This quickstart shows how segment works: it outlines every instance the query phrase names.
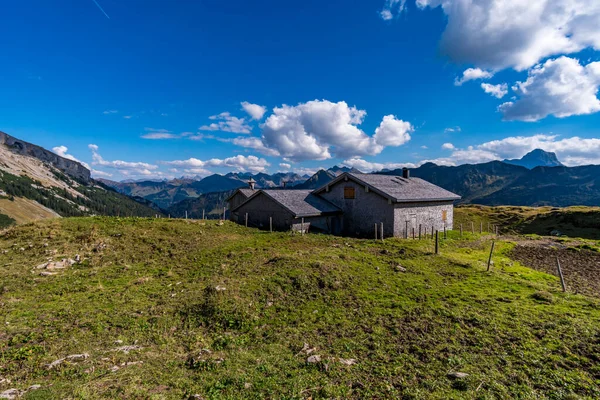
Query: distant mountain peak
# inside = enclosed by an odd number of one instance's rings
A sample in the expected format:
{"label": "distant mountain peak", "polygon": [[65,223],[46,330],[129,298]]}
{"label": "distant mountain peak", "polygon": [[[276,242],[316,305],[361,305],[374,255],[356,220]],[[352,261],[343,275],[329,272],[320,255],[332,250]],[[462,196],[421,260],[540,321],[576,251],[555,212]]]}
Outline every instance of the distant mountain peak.
{"label": "distant mountain peak", "polygon": [[518,159],[504,160],[504,162],[509,164],[522,166],[531,169],[541,166],[547,167],[551,167],[564,166],[558,159],[554,152],[548,152],[541,149],[535,149]]}

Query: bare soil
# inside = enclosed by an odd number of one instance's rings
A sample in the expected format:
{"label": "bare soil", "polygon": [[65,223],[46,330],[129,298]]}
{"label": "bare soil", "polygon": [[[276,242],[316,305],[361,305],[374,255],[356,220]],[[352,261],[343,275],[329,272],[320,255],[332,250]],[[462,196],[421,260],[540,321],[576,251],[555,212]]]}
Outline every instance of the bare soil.
{"label": "bare soil", "polygon": [[569,292],[581,293],[600,297],[600,253],[596,251],[569,247],[553,241],[528,241],[518,243],[511,253],[511,258],[528,267],[558,276],[556,257],[558,256],[567,288]]}

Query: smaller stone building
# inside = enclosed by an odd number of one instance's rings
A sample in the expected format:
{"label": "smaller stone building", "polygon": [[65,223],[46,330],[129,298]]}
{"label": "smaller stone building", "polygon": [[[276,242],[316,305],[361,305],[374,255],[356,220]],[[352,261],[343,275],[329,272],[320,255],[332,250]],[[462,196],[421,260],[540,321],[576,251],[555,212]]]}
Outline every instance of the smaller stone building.
{"label": "smaller stone building", "polygon": [[302,228],[351,236],[374,237],[376,225],[380,235],[382,224],[384,237],[409,237],[414,233],[453,228],[453,203],[461,197],[424,180],[410,177],[409,171],[405,168],[402,176],[352,173],[346,172],[320,188],[313,191],[307,190],[256,190],[251,180],[249,188],[239,189],[228,200],[230,209],[231,220],[244,224],[248,215],[248,225],[269,230],[270,223],[275,230],[301,229]]}
{"label": "smaller stone building", "polygon": [[[335,229],[339,226],[339,216],[343,213],[340,209],[326,200],[312,194],[311,190],[283,190],[273,189],[271,190],[257,190],[243,203],[231,208],[231,220],[245,225],[247,216],[249,226],[265,229],[270,229],[272,224],[272,230],[307,230],[336,233]],[[240,189],[231,198],[230,207],[243,196],[247,194],[249,189]]]}

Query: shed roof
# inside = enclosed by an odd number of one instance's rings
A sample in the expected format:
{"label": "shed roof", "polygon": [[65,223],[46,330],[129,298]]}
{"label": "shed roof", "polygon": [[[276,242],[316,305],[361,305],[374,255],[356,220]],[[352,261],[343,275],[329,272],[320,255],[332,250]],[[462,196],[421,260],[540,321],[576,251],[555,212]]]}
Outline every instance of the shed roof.
{"label": "shed roof", "polygon": [[451,201],[460,199],[460,196],[422,179],[413,177],[405,178],[399,176],[371,174],[361,174],[348,172],[341,175],[326,185],[312,192],[316,194],[326,190],[327,186],[331,186],[343,180],[350,179],[358,183],[368,186],[369,189],[389,199],[394,202],[416,202],[439,201]]}
{"label": "shed roof", "polygon": [[251,201],[262,193],[281,205],[293,214],[295,218],[308,217],[326,215],[341,213],[341,209],[328,201],[320,197],[314,195],[311,190],[259,190],[254,194],[245,202],[234,209],[234,210]]}

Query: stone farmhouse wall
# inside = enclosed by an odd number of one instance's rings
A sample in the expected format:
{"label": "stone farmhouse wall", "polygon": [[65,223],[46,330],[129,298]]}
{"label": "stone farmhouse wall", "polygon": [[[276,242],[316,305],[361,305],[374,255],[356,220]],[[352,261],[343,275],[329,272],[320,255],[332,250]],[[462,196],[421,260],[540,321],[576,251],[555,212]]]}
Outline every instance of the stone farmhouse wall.
{"label": "stone farmhouse wall", "polygon": [[[418,234],[420,224],[422,231],[431,233],[431,229],[442,231],[445,225],[447,230],[453,229],[453,201],[447,201],[445,202],[404,203],[394,204],[394,236],[403,237],[408,233],[408,237],[412,237],[412,229],[414,228],[416,236]],[[446,219],[444,220],[444,210]]]}
{"label": "stone farmhouse wall", "polygon": [[[319,195],[339,207],[343,210],[341,230],[342,234],[351,236],[374,237],[374,226],[377,222],[379,228],[382,221],[384,225],[384,237],[389,237],[394,235],[395,223],[394,224],[395,214],[394,206],[388,203],[388,200],[381,196],[368,190],[363,186],[351,180],[345,181],[342,180],[329,188],[329,191],[322,191]],[[354,187],[355,191],[355,199],[344,199],[344,187]]]}

